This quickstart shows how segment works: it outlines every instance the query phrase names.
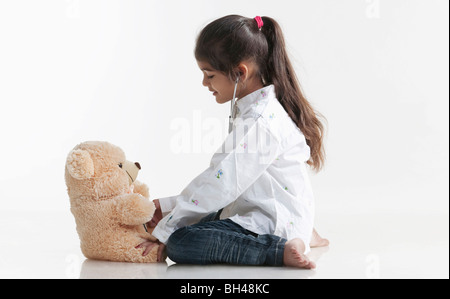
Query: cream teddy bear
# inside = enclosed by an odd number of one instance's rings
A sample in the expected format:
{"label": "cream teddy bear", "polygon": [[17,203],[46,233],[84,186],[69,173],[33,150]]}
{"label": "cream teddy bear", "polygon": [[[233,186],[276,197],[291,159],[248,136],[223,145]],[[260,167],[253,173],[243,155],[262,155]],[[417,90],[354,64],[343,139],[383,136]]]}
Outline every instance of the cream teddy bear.
{"label": "cream teddy bear", "polygon": [[82,143],[76,146],[69,154],[66,161],[65,178],[71,205],[71,211],[75,218],[77,230],[80,239],[82,252],[87,258],[123,262],[139,262],[146,263],[157,262],[157,246],[146,256],[142,256],[143,250],[134,247],[147,240],[156,241],[147,230],[146,223],[152,219],[156,207],[149,199],[149,191],[146,185],[135,180],[140,168],[139,164],[126,161],[124,152],[118,147],[107,142],[90,141]]}

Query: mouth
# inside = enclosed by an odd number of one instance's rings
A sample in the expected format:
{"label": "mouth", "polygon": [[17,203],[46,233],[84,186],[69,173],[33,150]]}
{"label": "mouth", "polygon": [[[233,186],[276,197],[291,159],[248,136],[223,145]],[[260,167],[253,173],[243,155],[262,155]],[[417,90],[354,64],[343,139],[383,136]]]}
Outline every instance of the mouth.
{"label": "mouth", "polygon": [[213,96],[216,96],[218,93],[219,92],[212,90],[208,90],[213,93]]}
{"label": "mouth", "polygon": [[129,181],[130,185],[136,180],[140,167],[139,163],[134,163],[129,161],[125,161],[124,163],[123,161],[123,169],[126,173],[128,176]]}
{"label": "mouth", "polygon": [[129,179],[131,182],[132,184],[134,181],[134,179],[133,178],[127,170],[126,172],[129,177]]}

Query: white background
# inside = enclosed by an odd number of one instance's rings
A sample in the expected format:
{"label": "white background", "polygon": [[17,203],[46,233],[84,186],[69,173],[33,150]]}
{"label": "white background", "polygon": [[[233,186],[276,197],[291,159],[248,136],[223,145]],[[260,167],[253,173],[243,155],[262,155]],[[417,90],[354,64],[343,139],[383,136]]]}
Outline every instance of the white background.
{"label": "white background", "polygon": [[[134,1],[92,0],[86,1],[26,0],[2,1],[0,5],[0,210],[68,211],[69,203],[64,180],[64,167],[67,154],[77,144],[86,140],[107,140],[123,148],[130,160],[139,161],[143,167],[138,179],[148,184],[153,198],[178,194],[196,176],[208,166],[211,155],[226,136],[209,127],[218,122],[225,133],[229,106],[217,104],[208,90],[201,85],[202,75],[193,56],[195,39],[200,30],[213,19],[229,14],[272,16],[281,24],[301,83],[309,100],[327,119],[327,164],[320,174],[311,173],[319,213],[364,213],[370,211],[385,213],[448,213],[449,173],[449,2],[445,0],[358,0],[282,1],[249,0],[207,1],[194,0]],[[187,123],[188,143],[181,153],[174,144],[182,122]],[[322,227],[334,225],[321,219]]]}

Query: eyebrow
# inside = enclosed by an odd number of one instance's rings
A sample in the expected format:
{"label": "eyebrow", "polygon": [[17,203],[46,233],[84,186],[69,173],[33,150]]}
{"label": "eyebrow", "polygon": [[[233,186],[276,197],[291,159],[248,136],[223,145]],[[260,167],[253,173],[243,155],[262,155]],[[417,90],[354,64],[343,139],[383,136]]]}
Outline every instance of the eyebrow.
{"label": "eyebrow", "polygon": [[213,72],[215,70],[212,70],[208,68],[203,68],[200,70],[205,71]]}

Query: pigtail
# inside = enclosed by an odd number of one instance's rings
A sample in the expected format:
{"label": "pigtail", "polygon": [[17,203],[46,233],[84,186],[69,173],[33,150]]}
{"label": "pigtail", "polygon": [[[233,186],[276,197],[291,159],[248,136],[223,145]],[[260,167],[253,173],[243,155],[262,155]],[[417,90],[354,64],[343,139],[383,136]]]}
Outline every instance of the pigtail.
{"label": "pigtail", "polygon": [[262,17],[264,25],[261,29],[267,40],[268,46],[268,54],[265,68],[262,72],[263,82],[274,85],[277,98],[288,114],[297,125],[304,135],[312,153],[308,164],[313,167],[318,172],[323,165],[325,158],[323,143],[324,128],[322,122],[318,119],[322,116],[316,112],[304,96],[297,77],[287,52],[284,37],[280,26],[275,20],[269,17]]}

